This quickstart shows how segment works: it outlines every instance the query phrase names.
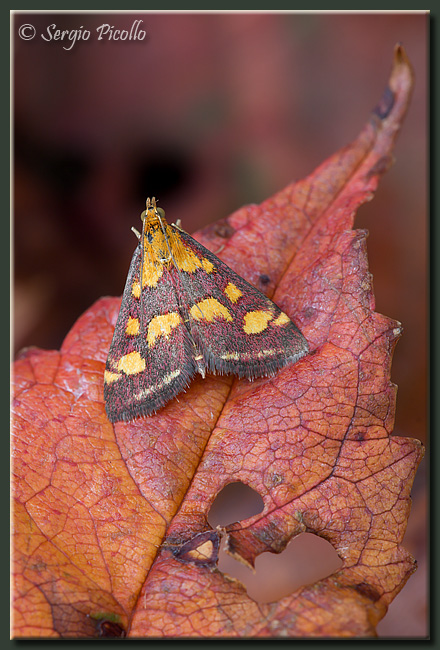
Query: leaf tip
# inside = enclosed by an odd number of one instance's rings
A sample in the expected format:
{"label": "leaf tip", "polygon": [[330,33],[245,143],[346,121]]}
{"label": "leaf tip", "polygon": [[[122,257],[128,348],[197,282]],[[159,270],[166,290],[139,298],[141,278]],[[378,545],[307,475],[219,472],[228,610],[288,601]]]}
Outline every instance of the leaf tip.
{"label": "leaf tip", "polygon": [[411,65],[407,55],[404,47],[403,47],[402,43],[398,42],[394,47],[394,65],[406,64],[410,67],[412,66]]}
{"label": "leaf tip", "polygon": [[379,102],[373,111],[373,115],[382,122],[386,120],[389,126],[393,126],[395,133],[399,128],[408,107],[414,84],[414,74],[412,66],[404,48],[401,43],[396,43],[394,50],[394,54],[391,72],[386,88]]}
{"label": "leaf tip", "polygon": [[390,88],[396,93],[400,88],[408,94],[408,100],[414,84],[414,70],[409,58],[401,42],[395,44],[392,69],[389,84]]}

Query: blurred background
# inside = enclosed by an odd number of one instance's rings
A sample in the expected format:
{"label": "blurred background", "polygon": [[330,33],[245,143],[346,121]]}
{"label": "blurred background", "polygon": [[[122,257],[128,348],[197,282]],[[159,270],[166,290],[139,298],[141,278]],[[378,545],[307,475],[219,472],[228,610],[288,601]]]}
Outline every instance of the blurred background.
{"label": "blurred background", "polygon": [[[188,233],[227,215],[247,203],[257,203],[313,171],[317,165],[356,137],[383,92],[391,67],[394,44],[402,42],[415,69],[416,83],[413,98],[395,149],[396,163],[382,180],[374,200],[360,209],[355,226],[369,229],[368,249],[378,311],[402,322],[405,331],[394,355],[392,379],[399,386],[395,435],[412,436],[426,442],[427,146],[426,128],[428,15],[423,13],[333,14],[253,13],[13,13],[14,170],[14,354],[29,344],[56,350],[77,318],[100,296],[121,294],[136,241],[130,228],[139,224],[146,197],[156,195],[171,221],[181,219]],[[382,636],[418,637],[426,634],[426,522],[425,467],[423,461],[413,489],[413,508],[404,545],[419,561],[419,569],[395,600],[378,630]],[[133,39],[118,42],[109,38],[119,30],[127,30]],[[70,39],[55,40],[55,29],[71,31]],[[97,27],[108,24],[109,28],[99,41]],[[74,41],[72,29],[87,39]]]}

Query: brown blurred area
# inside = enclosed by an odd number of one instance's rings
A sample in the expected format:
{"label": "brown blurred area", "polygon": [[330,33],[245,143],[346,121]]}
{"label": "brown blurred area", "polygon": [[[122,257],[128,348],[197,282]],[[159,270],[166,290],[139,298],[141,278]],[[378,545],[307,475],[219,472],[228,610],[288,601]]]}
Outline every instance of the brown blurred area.
{"label": "brown blurred area", "polygon": [[[412,103],[395,148],[396,163],[383,178],[375,199],[360,210],[355,226],[369,229],[368,249],[378,311],[402,322],[405,331],[395,353],[391,378],[399,386],[395,434],[426,440],[426,261],[427,235],[426,138],[428,16],[422,13],[336,14],[209,13],[123,13],[17,13],[13,16],[14,166],[14,351],[30,345],[56,350],[77,318],[101,295],[121,295],[136,240],[129,227],[138,225],[146,197],[155,195],[172,222],[180,218],[186,231],[194,231],[248,203],[258,203],[291,182],[312,172],[323,160],[356,137],[382,93],[390,71],[394,45],[401,41],[415,69],[416,82]],[[423,462],[413,489],[414,506],[404,544],[418,559],[421,566],[395,601],[378,629],[383,636],[423,636],[426,632],[426,519],[424,467]],[[105,23],[128,32],[137,19],[147,36],[141,41],[99,41],[96,29]],[[54,23],[59,30],[90,30],[90,39],[74,43],[41,38]],[[24,23],[35,26],[36,37],[22,41],[17,32]]]}

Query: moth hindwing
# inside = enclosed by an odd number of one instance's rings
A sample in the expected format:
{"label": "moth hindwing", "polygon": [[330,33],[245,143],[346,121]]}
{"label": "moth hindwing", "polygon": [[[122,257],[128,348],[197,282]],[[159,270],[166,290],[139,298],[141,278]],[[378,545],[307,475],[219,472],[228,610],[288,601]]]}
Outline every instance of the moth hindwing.
{"label": "moth hindwing", "polygon": [[204,377],[206,372],[225,374],[230,373],[250,379],[272,375],[283,366],[296,362],[309,351],[305,337],[284,312],[268,298],[238,275],[213,254],[178,227],[167,224],[162,208],[157,208],[155,198],[147,200],[146,210],[141,215],[143,226],[138,245],[133,255],[109,352],[104,377],[104,397],[108,418],[114,422],[153,414],[188,386],[198,372]]}

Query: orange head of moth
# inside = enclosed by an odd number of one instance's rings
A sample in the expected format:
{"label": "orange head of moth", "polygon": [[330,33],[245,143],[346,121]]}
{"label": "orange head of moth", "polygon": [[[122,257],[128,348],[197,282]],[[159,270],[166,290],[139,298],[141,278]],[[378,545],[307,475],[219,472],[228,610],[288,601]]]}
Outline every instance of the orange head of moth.
{"label": "orange head of moth", "polygon": [[161,223],[166,223],[165,218],[165,212],[162,208],[158,208],[157,206],[155,197],[147,198],[146,203],[146,208],[141,214],[141,219],[144,225],[146,224]]}

